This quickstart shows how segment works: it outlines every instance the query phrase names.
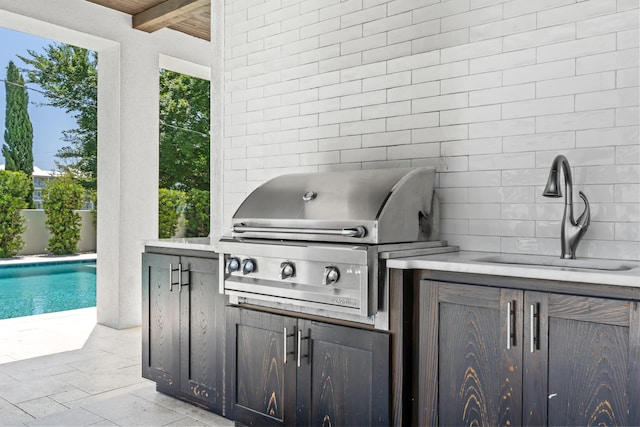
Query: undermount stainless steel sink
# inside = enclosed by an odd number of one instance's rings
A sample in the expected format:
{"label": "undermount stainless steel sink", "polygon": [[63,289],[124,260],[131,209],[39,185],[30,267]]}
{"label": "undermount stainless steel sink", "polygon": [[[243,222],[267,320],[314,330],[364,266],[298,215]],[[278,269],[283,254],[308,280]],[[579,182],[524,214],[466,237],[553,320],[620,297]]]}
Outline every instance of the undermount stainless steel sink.
{"label": "undermount stainless steel sink", "polygon": [[498,264],[522,265],[548,267],[580,269],[612,271],[624,271],[636,268],[636,266],[630,263],[626,263],[619,261],[588,259],[564,259],[545,256],[529,255],[506,254],[501,255],[477,258],[473,261],[480,262]]}

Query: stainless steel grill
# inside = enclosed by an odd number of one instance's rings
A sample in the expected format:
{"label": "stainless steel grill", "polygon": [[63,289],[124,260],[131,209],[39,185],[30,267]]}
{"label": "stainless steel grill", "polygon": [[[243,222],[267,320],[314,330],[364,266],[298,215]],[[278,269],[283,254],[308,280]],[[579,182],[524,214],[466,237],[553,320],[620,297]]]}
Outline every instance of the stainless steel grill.
{"label": "stainless steel grill", "polygon": [[264,183],[246,198],[233,216],[231,236],[220,240],[221,281],[220,290],[228,295],[232,304],[248,303],[370,324],[381,329],[388,329],[388,282],[384,276],[386,258],[451,251],[456,249],[439,240],[438,204],[433,192],[435,169],[421,168],[283,175]]}

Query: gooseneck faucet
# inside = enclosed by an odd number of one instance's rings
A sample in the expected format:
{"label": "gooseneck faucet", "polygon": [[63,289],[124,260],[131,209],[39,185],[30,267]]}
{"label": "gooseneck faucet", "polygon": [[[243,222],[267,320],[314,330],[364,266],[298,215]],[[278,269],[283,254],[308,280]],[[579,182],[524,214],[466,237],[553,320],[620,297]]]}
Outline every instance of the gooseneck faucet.
{"label": "gooseneck faucet", "polygon": [[576,258],[575,253],[581,239],[587,230],[590,223],[590,209],[589,202],[585,194],[579,190],[579,195],[582,199],[585,205],[585,210],[575,221],[574,217],[572,200],[573,194],[573,187],[572,176],[569,163],[567,159],[564,155],[557,155],[553,160],[548,180],[542,196],[555,198],[562,197],[562,193],[560,187],[560,170],[564,171],[565,191],[565,204],[561,227],[561,258],[572,259]]}

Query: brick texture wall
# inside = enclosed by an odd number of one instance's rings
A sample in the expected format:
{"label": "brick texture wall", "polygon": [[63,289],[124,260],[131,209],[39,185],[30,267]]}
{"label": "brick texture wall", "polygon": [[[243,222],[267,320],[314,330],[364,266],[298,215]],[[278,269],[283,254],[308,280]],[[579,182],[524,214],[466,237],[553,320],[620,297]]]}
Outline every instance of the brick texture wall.
{"label": "brick texture wall", "polygon": [[541,197],[552,159],[560,152],[568,157],[573,169],[576,216],[583,210],[576,191],[583,190],[591,201],[592,224],[579,248],[578,256],[640,260],[639,0],[442,0],[226,0],[224,8],[224,220],[226,225],[241,200],[262,181],[282,173],[432,165],[437,167],[437,192],[440,198],[443,238],[468,250],[560,254],[559,225],[563,210],[563,200]]}

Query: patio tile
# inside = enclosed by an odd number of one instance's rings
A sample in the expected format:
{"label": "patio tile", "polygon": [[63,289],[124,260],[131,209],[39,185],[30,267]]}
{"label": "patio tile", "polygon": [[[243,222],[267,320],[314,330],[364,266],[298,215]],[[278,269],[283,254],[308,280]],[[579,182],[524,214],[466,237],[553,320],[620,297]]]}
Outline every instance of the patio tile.
{"label": "patio tile", "polygon": [[189,417],[185,417],[178,420],[174,422],[167,424],[164,425],[167,426],[189,426],[193,427],[204,426],[210,426],[211,424],[204,423],[197,420]]}
{"label": "patio tile", "polygon": [[122,395],[83,406],[83,408],[119,425],[130,426],[128,425],[143,426],[159,426],[169,424],[185,417],[162,406],[132,395]]}
{"label": "patio tile", "polygon": [[20,360],[47,355],[54,353],[80,349],[92,332],[95,325],[96,308],[90,308],[0,320],[0,363],[6,363],[12,360]]}
{"label": "patio tile", "polygon": [[0,386],[1,386],[17,382],[15,378],[14,378],[9,375],[2,373],[0,373]]}
{"label": "patio tile", "polygon": [[204,425],[219,426],[234,426],[233,422],[219,415],[189,403],[174,398],[165,394],[156,391],[155,384],[151,383],[149,387],[140,388],[139,390],[132,391],[132,394],[165,407],[188,418],[197,420],[199,424],[204,423]]}
{"label": "patio tile", "polygon": [[3,399],[0,399],[0,426],[12,426],[21,425],[24,423],[34,420],[34,417],[33,417],[22,410]]}
{"label": "patio tile", "polygon": [[26,382],[21,382],[9,384],[0,387],[0,397],[11,403],[19,403],[38,398],[47,396],[47,395],[68,390],[72,388],[70,385],[52,378],[48,378]]}
{"label": "patio tile", "polygon": [[28,401],[15,405],[30,415],[36,418],[40,418],[63,411],[67,410],[69,409],[65,406],[48,397],[44,397],[36,399]]}
{"label": "patio tile", "polygon": [[13,368],[8,375],[18,381],[24,382],[62,374],[75,371],[75,369],[65,364],[53,364],[35,359],[30,359],[29,363],[24,363],[18,370],[18,366],[13,365]]}
{"label": "patio tile", "polygon": [[[93,354],[81,350],[63,351],[58,351],[48,348],[42,352],[49,352],[32,358],[27,358],[16,360],[7,364],[0,364],[0,373],[11,374],[9,373],[19,371],[26,374],[29,371],[38,371],[45,368],[58,367],[66,364],[83,360],[89,357],[93,357]],[[42,347],[44,349],[43,343],[36,341],[34,342],[27,342],[22,344],[14,342],[9,343],[10,346],[21,345],[26,345]]]}
{"label": "patio tile", "polygon": [[[46,315],[36,316],[32,319],[9,322],[0,321],[0,334],[10,338],[0,338],[0,426],[84,426],[88,425],[99,426],[165,425],[174,426],[234,426],[233,422],[196,406],[157,392],[155,383],[141,377],[141,327],[117,331],[96,323],[81,310],[73,321],[73,315],[65,315],[63,320],[70,323],[84,322],[86,326],[77,328],[78,334],[84,334],[88,324],[92,329],[81,348],[15,361],[7,361],[4,355],[5,346],[24,345],[50,349],[55,348],[51,339],[28,343],[20,333],[12,334],[7,325],[11,323],[15,330],[43,330],[64,328],[63,324],[50,323],[55,316]],[[62,336],[54,331],[51,336]]]}
{"label": "patio tile", "polygon": [[139,338],[141,327],[135,327],[127,329],[116,330],[102,325],[96,325],[92,333],[85,342],[84,349],[98,349],[110,352],[117,352],[118,354],[122,354],[119,350],[127,350],[124,348],[118,348],[123,344],[130,344],[135,343],[135,349],[139,351],[141,346],[137,339]]}
{"label": "patio tile", "polygon": [[123,387],[110,391],[93,395],[88,395],[75,400],[71,400],[64,403],[69,407],[83,407],[90,404],[122,395],[135,394],[139,390],[146,387],[155,387],[155,384],[149,381],[145,380],[146,382]]}
{"label": "patio tile", "polygon": [[73,389],[59,393],[48,396],[52,399],[59,403],[63,404],[67,407],[72,407],[68,403],[90,396],[89,394],[79,389],[73,388]]}
{"label": "patio tile", "polygon": [[[69,363],[68,365],[81,372],[90,373],[118,370],[139,366],[139,364],[130,359],[100,351],[96,351],[95,357],[88,357],[83,360]],[[109,357],[105,357],[105,355],[109,355]]]}
{"label": "patio tile", "polygon": [[157,403],[175,412],[196,420],[207,425],[218,426],[234,426],[235,424],[231,421],[216,414],[180,400],[171,398]]}
{"label": "patio tile", "polygon": [[82,408],[73,408],[68,410],[33,420],[25,423],[28,426],[66,426],[70,427],[75,426],[86,426],[94,424],[104,420],[103,418],[93,413]]}
{"label": "patio tile", "polygon": [[161,404],[164,402],[171,400],[177,400],[167,395],[156,391],[155,383],[149,382],[149,386],[141,388],[131,392],[135,395],[152,402]]}
{"label": "patio tile", "polygon": [[118,425],[108,420],[102,420],[98,422],[90,425],[92,427],[112,427],[116,426],[117,427]]}
{"label": "patio tile", "polygon": [[62,382],[79,389],[89,394],[93,395],[109,391],[118,389],[122,387],[139,383],[143,381],[140,375],[139,367],[135,366],[134,367],[110,372],[95,372],[89,373],[85,372],[75,371],[55,376],[54,378]]}

